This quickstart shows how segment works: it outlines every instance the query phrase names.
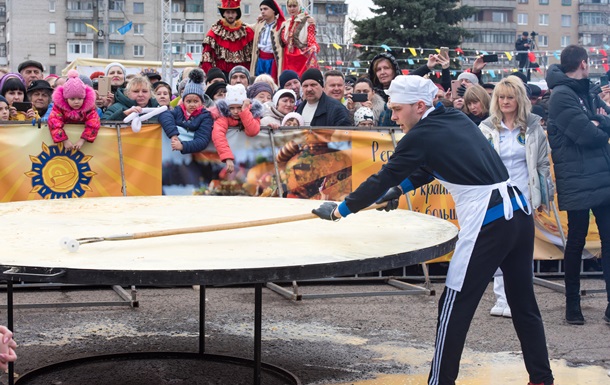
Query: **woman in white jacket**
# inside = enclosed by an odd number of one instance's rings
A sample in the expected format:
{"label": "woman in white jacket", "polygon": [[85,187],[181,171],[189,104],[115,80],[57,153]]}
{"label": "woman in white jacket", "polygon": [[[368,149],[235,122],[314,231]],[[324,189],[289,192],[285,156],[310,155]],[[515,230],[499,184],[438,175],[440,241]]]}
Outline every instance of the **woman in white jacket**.
{"label": "woman in white jacket", "polygon": [[[527,199],[528,208],[541,210],[548,205],[554,193],[550,173],[550,164],[548,156],[548,147],[546,135],[540,123],[540,116],[531,113],[531,103],[529,99],[523,82],[516,76],[509,76],[500,81],[494,89],[490,109],[490,117],[481,122],[479,127],[492,146],[500,156],[510,175],[511,184],[519,189]],[[491,310],[490,314],[494,316],[512,317],[506,298],[502,273],[499,268],[494,277],[494,290],[497,300],[495,305]]]}

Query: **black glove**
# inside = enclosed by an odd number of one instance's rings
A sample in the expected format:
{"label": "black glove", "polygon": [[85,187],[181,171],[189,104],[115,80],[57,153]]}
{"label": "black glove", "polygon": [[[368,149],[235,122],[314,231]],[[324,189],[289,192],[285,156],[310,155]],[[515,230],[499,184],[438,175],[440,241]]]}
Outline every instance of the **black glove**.
{"label": "black glove", "polygon": [[460,98],[462,98],[464,95],[466,91],[466,87],[464,85],[460,85],[457,90],[457,93]]}
{"label": "black glove", "polygon": [[321,205],[321,206],[317,208],[312,210],[312,213],[316,215],[322,219],[334,221],[338,221],[340,218],[333,215],[334,210],[338,207],[337,203],[331,202],[326,202]]}
{"label": "black glove", "polygon": [[397,208],[399,203],[399,197],[403,194],[402,190],[398,187],[392,187],[379,199],[374,203],[380,204],[386,202],[388,204],[384,207],[377,208],[378,211],[384,211],[388,212]]}

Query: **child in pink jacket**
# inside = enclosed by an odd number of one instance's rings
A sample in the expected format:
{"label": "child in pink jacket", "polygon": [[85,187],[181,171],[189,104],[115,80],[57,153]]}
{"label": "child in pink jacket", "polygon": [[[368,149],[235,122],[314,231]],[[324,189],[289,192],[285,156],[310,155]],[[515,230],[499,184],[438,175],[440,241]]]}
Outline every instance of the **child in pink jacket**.
{"label": "child in pink jacket", "polygon": [[263,105],[259,102],[255,100],[251,101],[247,98],[245,87],[241,84],[227,85],[227,91],[225,99],[216,100],[217,116],[215,120],[212,133],[212,139],[221,160],[227,164],[226,172],[229,174],[234,171],[234,156],[228,143],[226,135],[229,127],[238,127],[251,137],[256,136],[260,131],[260,122],[263,112]]}
{"label": "child in pink jacket", "polygon": [[[68,79],[64,85],[57,87],[53,94],[53,106],[48,120],[48,124],[54,143],[58,143],[63,142],[65,150],[80,150],[85,141],[92,142],[96,139],[100,126],[100,120],[95,103],[96,99],[95,91],[90,87],[84,84],[76,70],[70,70],[68,73]],[[64,129],[64,124],[84,123],[84,130],[79,140],[73,144],[69,139]]]}

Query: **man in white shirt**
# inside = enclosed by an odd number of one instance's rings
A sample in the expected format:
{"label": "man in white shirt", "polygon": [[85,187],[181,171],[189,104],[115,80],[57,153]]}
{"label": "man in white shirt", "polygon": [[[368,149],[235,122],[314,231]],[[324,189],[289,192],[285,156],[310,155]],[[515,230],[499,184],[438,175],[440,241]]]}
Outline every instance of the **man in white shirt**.
{"label": "man in white shirt", "polygon": [[338,101],[328,96],[324,92],[324,81],[322,73],[317,69],[311,68],[304,72],[301,78],[303,101],[296,110],[302,115],[306,126],[331,127],[335,127],[340,126],[344,127],[352,125],[347,108]]}

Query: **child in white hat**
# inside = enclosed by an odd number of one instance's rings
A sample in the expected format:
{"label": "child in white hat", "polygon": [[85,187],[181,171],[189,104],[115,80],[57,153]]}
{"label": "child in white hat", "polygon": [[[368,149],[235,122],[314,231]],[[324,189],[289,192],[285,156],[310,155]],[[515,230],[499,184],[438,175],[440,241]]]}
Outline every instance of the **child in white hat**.
{"label": "child in white hat", "polygon": [[228,143],[227,138],[227,134],[229,127],[237,127],[251,137],[256,136],[260,131],[260,120],[263,114],[263,105],[256,100],[252,100],[248,99],[245,87],[241,84],[226,86],[227,91],[225,99],[217,100],[216,105],[219,117],[215,120],[212,135],[212,139],[221,160],[227,164],[226,172],[229,174],[234,171],[234,156]]}

